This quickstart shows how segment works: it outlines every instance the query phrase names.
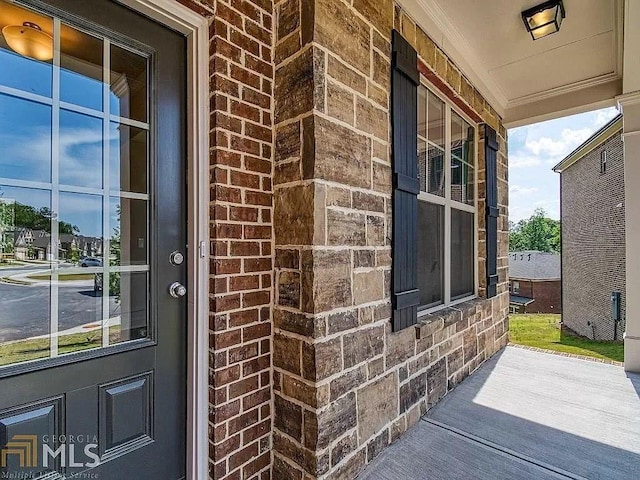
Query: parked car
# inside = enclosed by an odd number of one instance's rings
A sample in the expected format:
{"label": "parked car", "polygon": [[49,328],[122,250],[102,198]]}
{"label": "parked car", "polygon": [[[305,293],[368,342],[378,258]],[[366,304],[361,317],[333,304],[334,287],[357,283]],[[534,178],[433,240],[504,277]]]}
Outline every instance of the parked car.
{"label": "parked car", "polygon": [[80,259],[79,264],[80,267],[101,267],[103,264],[102,259],[97,257],[85,257]]}

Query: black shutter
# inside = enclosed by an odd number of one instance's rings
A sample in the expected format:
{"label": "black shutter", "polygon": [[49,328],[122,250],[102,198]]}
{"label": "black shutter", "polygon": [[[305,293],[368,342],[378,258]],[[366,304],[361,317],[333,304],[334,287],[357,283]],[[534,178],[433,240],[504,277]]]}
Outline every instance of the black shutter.
{"label": "black shutter", "polygon": [[392,69],[391,96],[393,143],[393,228],[392,254],[393,262],[393,330],[397,331],[415,324],[417,320],[417,310],[419,303],[419,292],[417,288],[417,197],[419,190],[417,163],[417,88],[420,82],[420,77],[417,65],[417,53],[395,29],[392,34]]}
{"label": "black shutter", "polygon": [[499,147],[496,132],[489,126],[484,124],[484,148],[486,167],[486,215],[485,219],[486,235],[486,296],[489,298],[496,296],[498,280],[497,269],[498,227],[498,219],[499,215],[497,185],[497,152]]}

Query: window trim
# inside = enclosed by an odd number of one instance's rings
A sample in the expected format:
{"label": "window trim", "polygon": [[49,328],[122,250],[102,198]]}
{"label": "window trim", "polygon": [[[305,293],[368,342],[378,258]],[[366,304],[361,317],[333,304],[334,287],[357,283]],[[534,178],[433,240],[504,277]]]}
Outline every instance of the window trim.
{"label": "window trim", "polygon": [[607,163],[608,157],[606,148],[600,152],[600,174],[603,175],[607,173]]}
{"label": "window trim", "polygon": [[[478,162],[479,124],[472,119],[430,81],[421,75],[421,86],[426,88],[444,103],[445,109],[445,147],[444,151],[445,193],[444,197],[422,191],[417,196],[418,201],[424,201],[445,206],[444,225],[444,283],[443,302],[434,306],[418,306],[418,318],[425,315],[477,298],[479,287],[479,242],[478,173],[479,167]],[[454,299],[451,298],[451,208],[474,214],[474,236],[473,240],[474,272],[474,285],[472,294]],[[474,153],[473,157],[474,171],[474,205],[470,205],[460,202],[451,199],[451,164],[452,160],[451,145],[451,130],[452,110],[474,128]]]}
{"label": "window trim", "polygon": [[513,286],[512,290],[515,295],[516,293],[516,295],[520,293],[520,282],[516,280],[513,281]]}

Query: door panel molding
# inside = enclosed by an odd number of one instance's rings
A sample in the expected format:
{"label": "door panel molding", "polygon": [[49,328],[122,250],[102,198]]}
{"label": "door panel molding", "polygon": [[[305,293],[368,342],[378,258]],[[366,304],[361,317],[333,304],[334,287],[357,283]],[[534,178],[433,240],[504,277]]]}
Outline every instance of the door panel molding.
{"label": "door panel molding", "polygon": [[189,291],[188,296],[188,322],[187,337],[188,341],[187,364],[188,368],[187,403],[187,478],[198,480],[208,479],[208,373],[209,365],[208,302],[209,280],[208,260],[209,230],[209,188],[208,184],[209,128],[209,33],[208,19],[174,0],[116,0],[120,3],[152,19],[185,35],[187,43],[187,130],[190,134],[187,140],[188,150],[187,160],[188,176],[188,229],[187,235],[189,247],[188,272]]}

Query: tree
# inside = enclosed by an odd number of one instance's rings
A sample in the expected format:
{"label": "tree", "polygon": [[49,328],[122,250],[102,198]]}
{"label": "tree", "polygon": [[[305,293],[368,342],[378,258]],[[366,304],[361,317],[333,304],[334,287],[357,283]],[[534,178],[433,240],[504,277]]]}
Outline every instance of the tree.
{"label": "tree", "polygon": [[538,208],[530,218],[521,220],[516,224],[510,221],[509,228],[509,251],[533,250],[537,251],[559,253],[560,251],[560,222],[547,217],[544,209]]}

